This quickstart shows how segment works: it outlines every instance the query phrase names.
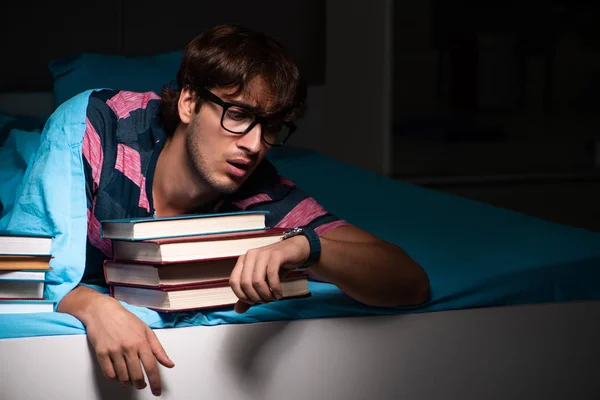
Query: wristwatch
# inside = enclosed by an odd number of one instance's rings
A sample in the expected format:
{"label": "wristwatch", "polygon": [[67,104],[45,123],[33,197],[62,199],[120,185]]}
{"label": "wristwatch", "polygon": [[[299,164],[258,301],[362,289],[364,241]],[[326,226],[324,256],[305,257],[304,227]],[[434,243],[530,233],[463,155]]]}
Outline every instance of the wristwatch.
{"label": "wristwatch", "polygon": [[318,261],[321,253],[321,244],[320,239],[316,232],[313,229],[305,227],[297,227],[286,230],[283,235],[282,240],[288,239],[292,237],[300,235],[304,235],[308,240],[310,248],[310,253],[308,258],[306,262],[296,269],[297,270],[304,271],[308,269],[308,267]]}

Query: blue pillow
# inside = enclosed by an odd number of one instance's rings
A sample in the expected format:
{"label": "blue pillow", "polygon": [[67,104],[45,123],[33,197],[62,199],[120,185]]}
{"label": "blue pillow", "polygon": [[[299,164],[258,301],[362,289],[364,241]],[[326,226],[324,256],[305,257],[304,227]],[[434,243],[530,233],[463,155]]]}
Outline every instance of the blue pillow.
{"label": "blue pillow", "polygon": [[[23,176],[24,170],[20,169],[21,165],[18,160],[17,153],[21,152],[20,156],[29,159],[32,155],[32,151],[27,144],[23,146],[23,141],[28,142],[35,143],[35,139],[30,140],[40,135],[48,116],[35,116],[11,115],[0,112],[0,185],[0,217],[3,215],[4,211],[11,206],[15,195],[13,188],[19,183]],[[5,146],[9,139],[11,133],[13,133],[13,142]],[[13,147],[19,150],[14,151],[8,147]],[[7,190],[2,190],[2,188],[12,188]]]}
{"label": "blue pillow", "polygon": [[[18,185],[22,178],[24,173],[24,164],[19,160],[24,159],[30,160],[33,152],[27,142],[32,143],[36,142],[35,138],[39,136],[45,124],[47,117],[35,116],[11,115],[0,113],[0,217],[4,214],[4,210],[8,209],[13,204],[15,192],[13,189]],[[10,142],[11,132],[12,134],[12,143],[7,143]]]}
{"label": "blue pillow", "polygon": [[102,88],[121,89],[143,92],[148,91],[153,91],[159,94],[163,86],[176,79],[176,75],[182,58],[182,51],[174,51],[153,56],[131,57],[116,55],[108,55],[89,53],[84,53],[69,57],[52,60],[49,64],[49,68],[53,76],[53,94],[55,108],[72,97],[88,89]]}
{"label": "blue pillow", "polygon": [[13,129],[18,129],[24,131],[41,131],[43,128],[48,117],[46,116],[33,116],[15,115],[11,115],[0,113],[0,147],[3,145],[9,134]]}

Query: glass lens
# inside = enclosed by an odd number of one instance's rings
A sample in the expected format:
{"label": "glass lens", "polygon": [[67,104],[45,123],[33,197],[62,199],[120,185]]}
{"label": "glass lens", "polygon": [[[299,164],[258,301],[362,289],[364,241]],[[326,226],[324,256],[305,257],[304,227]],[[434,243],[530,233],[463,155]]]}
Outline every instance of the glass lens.
{"label": "glass lens", "polygon": [[263,140],[267,143],[271,145],[279,145],[283,144],[290,134],[290,130],[288,126],[281,123],[270,123],[264,125],[267,125],[262,128]]}
{"label": "glass lens", "polygon": [[224,128],[230,131],[237,133],[242,133],[251,125],[254,120],[254,115],[248,111],[238,107],[233,106],[228,108],[225,112],[223,116],[223,124]]}
{"label": "glass lens", "polygon": [[[231,132],[238,133],[245,133],[248,128],[252,125],[255,120],[255,115],[251,112],[242,108],[234,106],[230,106],[225,112],[223,116],[223,127]],[[263,140],[268,144],[277,146],[283,144],[290,134],[290,128],[281,121],[271,120],[273,121],[264,122],[261,126]]]}

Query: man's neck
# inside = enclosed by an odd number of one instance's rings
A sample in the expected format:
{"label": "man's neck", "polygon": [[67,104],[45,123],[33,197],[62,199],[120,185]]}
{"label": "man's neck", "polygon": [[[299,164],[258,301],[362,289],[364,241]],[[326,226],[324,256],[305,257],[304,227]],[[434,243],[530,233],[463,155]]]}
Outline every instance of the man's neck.
{"label": "man's neck", "polygon": [[196,212],[200,209],[212,205],[220,195],[209,188],[205,183],[200,181],[190,166],[185,148],[185,136],[180,132],[176,132],[168,138],[158,158],[153,179],[152,190],[154,207],[156,215],[162,217],[172,216]]}

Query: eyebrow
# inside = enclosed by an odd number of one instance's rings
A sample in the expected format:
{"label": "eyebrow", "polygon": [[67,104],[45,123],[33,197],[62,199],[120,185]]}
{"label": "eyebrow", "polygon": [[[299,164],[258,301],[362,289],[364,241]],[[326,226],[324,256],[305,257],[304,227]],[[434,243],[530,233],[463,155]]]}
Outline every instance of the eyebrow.
{"label": "eyebrow", "polygon": [[217,96],[223,101],[227,103],[232,104],[239,107],[247,110],[262,118],[267,118],[278,115],[281,112],[269,112],[265,109],[259,106],[254,106],[243,102],[238,100],[232,99],[229,95],[225,93],[218,95],[213,93],[213,95]]}
{"label": "eyebrow", "polygon": [[269,114],[275,115],[279,112],[272,112],[270,114],[267,110],[262,107],[258,106],[254,106],[244,102],[238,100],[232,99],[228,94],[224,93],[220,95],[221,99],[226,102],[245,109],[252,112],[258,116],[265,118],[267,118]]}
{"label": "eyebrow", "polygon": [[231,98],[228,94],[224,93],[220,95],[214,94],[216,93],[210,92],[214,95],[219,98],[223,101],[230,104],[246,109],[255,113],[259,113],[261,111],[259,107],[248,104]]}
{"label": "eyebrow", "polygon": [[260,107],[254,106],[251,105],[246,103],[234,100],[225,99],[226,102],[232,104],[241,108],[243,108],[253,112],[257,114],[261,114],[262,111]]}

